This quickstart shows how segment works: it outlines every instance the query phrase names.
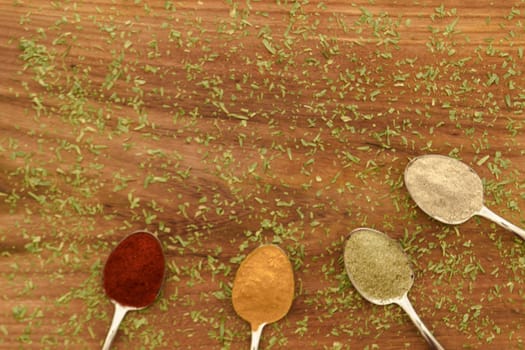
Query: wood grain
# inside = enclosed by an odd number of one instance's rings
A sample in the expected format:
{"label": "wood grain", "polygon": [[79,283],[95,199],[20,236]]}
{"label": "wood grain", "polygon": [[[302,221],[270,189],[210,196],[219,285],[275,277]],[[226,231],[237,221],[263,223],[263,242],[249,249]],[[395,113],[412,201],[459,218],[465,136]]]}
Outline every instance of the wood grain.
{"label": "wood grain", "polygon": [[525,169],[524,146],[523,4],[519,2],[461,1],[330,1],[326,2],[248,1],[97,1],[0,1],[0,196],[0,349],[95,349],[101,347],[113,310],[101,287],[101,269],[111,249],[126,233],[145,228],[159,235],[167,254],[168,271],[162,295],[151,308],[127,315],[113,346],[117,349],[248,349],[250,327],[234,314],[230,299],[231,283],[242,258],[261,243],[275,242],[287,251],[295,267],[296,299],[287,318],[265,328],[260,349],[424,349],[428,347],[406,315],[395,306],[379,307],[365,302],[354,290],[344,272],[342,262],[343,240],[354,227],[372,226],[400,240],[415,265],[416,281],[409,296],[421,317],[446,349],[523,349],[525,308],[524,298],[525,248],[521,239],[481,218],[453,228],[438,223],[419,211],[402,185],[403,169],[411,157],[426,153],[451,154],[471,165],[484,179],[487,206],[524,227]]}

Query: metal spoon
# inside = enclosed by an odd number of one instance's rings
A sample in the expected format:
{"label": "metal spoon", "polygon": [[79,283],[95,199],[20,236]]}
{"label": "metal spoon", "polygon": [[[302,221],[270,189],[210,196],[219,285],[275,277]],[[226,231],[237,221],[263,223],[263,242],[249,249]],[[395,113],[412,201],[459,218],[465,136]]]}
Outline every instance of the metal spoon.
{"label": "metal spoon", "polygon": [[[143,309],[150,305],[156,298],[159,292],[164,278],[165,262],[161,244],[157,237],[147,231],[137,231],[124,238],[114,249],[109,256],[104,267],[104,290],[115,307],[112,321],[103,345],[103,350],[109,350],[120,324],[128,311]],[[144,295],[140,298],[125,296],[129,292],[135,292],[139,295]],[[129,278],[120,278],[119,274],[126,270]],[[145,267],[149,268],[148,274],[145,276]],[[137,245],[140,240],[144,244],[141,246]],[[123,295],[121,290],[127,291]],[[150,283],[144,283],[146,279]],[[127,262],[123,264],[125,258]]]}
{"label": "metal spoon", "polygon": [[260,340],[262,333],[262,331],[264,327],[267,323],[261,323],[256,330],[252,330],[250,349],[251,350],[258,350]]}
{"label": "metal spoon", "polygon": [[257,350],[263,329],[266,324],[278,321],[287,314],[292,305],[294,293],[294,279],[292,266],[285,252],[277,246],[272,244],[267,244],[259,247],[253,251],[244,259],[236,273],[232,290],[232,304],[237,314],[251,324],[251,341],[250,350]]}
{"label": "metal spoon", "polygon": [[139,310],[143,308],[136,308],[124,306],[113,300],[111,300],[114,305],[115,309],[114,308],[114,313],[111,324],[106,337],[103,345],[102,350],[109,350],[116,334],[121,323],[128,311]]}
{"label": "metal spoon", "polygon": [[[464,222],[476,215],[484,217],[513,232],[525,240],[525,230],[511,223],[498,215],[485,206],[483,202],[483,186],[482,181],[475,171],[466,164],[453,158],[441,155],[425,155],[414,158],[407,164],[404,174],[404,181],[409,193],[418,206],[427,214],[437,220],[446,224],[456,225]],[[461,208],[457,207],[459,203],[467,203]],[[434,175],[438,173],[446,173],[446,176]]]}
{"label": "metal spoon", "polygon": [[359,228],[352,231],[345,244],[344,259],[346,272],[355,288],[365,299],[372,303],[379,305],[398,304],[408,315],[433,350],[445,350],[432,334],[419,317],[408,299],[408,293],[413,284],[414,274],[408,258],[397,241],[392,239],[382,232],[368,228]]}

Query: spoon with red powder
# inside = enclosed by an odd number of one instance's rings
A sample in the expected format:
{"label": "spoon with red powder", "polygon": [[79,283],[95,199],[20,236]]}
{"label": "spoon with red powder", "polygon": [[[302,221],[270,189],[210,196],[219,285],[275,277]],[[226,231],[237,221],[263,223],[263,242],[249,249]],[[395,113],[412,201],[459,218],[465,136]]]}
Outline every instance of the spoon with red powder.
{"label": "spoon with red powder", "polygon": [[124,238],[114,249],[109,256],[104,267],[103,276],[103,286],[107,296],[111,299],[115,306],[114,316],[102,349],[109,350],[121,322],[128,311],[142,309],[153,303],[158,295],[164,279],[165,269],[165,259],[160,242],[157,237],[147,231],[137,231]]}

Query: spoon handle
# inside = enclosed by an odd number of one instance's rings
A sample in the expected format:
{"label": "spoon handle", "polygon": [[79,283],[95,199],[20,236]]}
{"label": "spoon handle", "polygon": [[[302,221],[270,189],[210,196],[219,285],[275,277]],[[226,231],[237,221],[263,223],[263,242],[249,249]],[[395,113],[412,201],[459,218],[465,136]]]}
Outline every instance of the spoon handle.
{"label": "spoon handle", "polygon": [[501,217],[485,206],[484,205],[478,214],[479,215],[486,218],[494,222],[504,228],[513,232],[523,239],[525,240],[525,230],[511,223],[505,219]]}
{"label": "spoon handle", "polygon": [[111,325],[103,345],[102,350],[109,350],[113,340],[116,334],[120,324],[129,309],[117,303],[114,303],[115,307],[114,313]]}
{"label": "spoon handle", "polygon": [[431,349],[436,350],[444,350],[443,346],[441,345],[424,324],[417,314],[415,310],[409,300],[406,293],[399,301],[397,301],[398,305],[406,312],[412,321],[416,326],[419,330],[424,338],[430,346]]}
{"label": "spoon handle", "polygon": [[263,322],[256,330],[252,330],[251,339],[251,345],[250,350],[258,350],[260,338],[261,338],[262,331],[265,325]]}

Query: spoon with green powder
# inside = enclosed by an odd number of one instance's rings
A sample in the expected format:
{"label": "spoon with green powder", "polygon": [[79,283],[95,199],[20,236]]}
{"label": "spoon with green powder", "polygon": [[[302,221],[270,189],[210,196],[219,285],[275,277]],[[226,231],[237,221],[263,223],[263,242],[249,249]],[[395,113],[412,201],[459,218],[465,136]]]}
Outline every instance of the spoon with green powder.
{"label": "spoon with green powder", "polygon": [[454,225],[463,223],[475,215],[482,216],[511,231],[525,240],[525,231],[496,214],[485,206],[483,202],[483,186],[482,181],[475,171],[466,164],[451,157],[440,155],[425,155],[414,158],[407,164],[404,174],[404,181],[409,193],[418,206],[427,214],[437,220],[444,223]]}
{"label": "spoon with green powder", "polygon": [[408,298],[408,293],[413,284],[414,274],[408,258],[397,241],[393,240],[385,234],[376,230],[368,228],[359,228],[352,231],[345,244],[344,255],[345,268],[350,280],[358,292],[368,301],[378,305],[397,304],[405,311],[416,326],[432,349],[439,350],[445,350],[420,319]]}

